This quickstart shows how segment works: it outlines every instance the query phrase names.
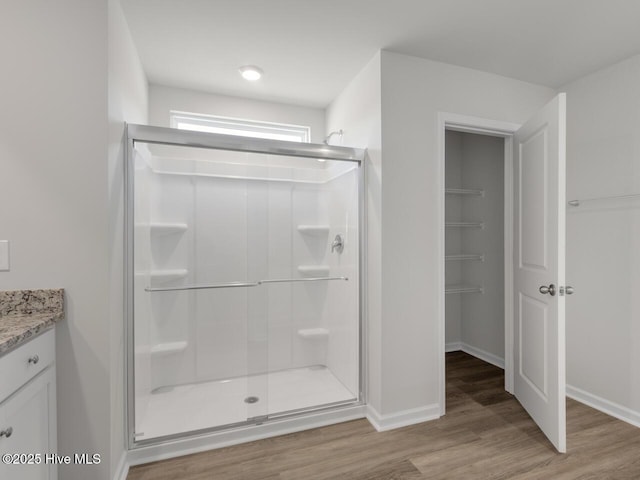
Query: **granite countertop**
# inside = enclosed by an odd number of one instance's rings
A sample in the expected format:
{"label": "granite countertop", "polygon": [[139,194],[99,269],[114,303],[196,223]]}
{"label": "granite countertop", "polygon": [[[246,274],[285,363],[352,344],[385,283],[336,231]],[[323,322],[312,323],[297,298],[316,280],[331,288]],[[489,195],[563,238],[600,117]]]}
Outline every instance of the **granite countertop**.
{"label": "granite countertop", "polygon": [[48,289],[46,290],[32,290],[0,291],[0,357],[46,330],[53,327],[56,323],[64,318],[64,289]]}

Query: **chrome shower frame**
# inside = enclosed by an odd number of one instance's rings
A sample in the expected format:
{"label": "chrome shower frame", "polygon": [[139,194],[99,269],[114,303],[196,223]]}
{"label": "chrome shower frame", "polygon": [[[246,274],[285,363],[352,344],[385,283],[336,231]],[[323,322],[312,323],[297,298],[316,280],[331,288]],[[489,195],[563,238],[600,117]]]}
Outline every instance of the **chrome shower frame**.
{"label": "chrome shower frame", "polygon": [[143,447],[161,445],[177,440],[238,429],[259,424],[254,420],[249,419],[244,422],[177,434],[149,440],[135,440],[135,433],[134,298],[134,150],[136,142],[262,154],[354,162],[358,164],[358,189],[359,295],[359,388],[357,401],[346,404],[323,405],[313,408],[273,415],[260,419],[260,424],[291,418],[302,418],[311,413],[338,411],[347,407],[366,405],[366,367],[365,296],[366,289],[365,266],[365,166],[366,150],[325,144],[302,143],[199,132],[132,124],[125,124],[124,212],[125,232],[125,249],[124,290],[125,304],[124,320],[125,344],[125,431],[128,450],[136,450]]}

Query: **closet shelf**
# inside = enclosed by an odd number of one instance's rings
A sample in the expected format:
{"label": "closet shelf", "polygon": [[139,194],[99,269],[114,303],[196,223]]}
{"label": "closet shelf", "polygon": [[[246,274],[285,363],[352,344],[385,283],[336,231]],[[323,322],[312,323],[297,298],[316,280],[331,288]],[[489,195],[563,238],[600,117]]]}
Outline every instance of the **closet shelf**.
{"label": "closet shelf", "polygon": [[484,223],[482,222],[445,222],[445,226],[448,227],[469,228],[484,228]]}
{"label": "closet shelf", "polygon": [[186,231],[188,227],[186,223],[150,223],[150,230],[152,235],[161,236],[187,232]]}
{"label": "closet shelf", "polygon": [[330,270],[328,265],[300,265],[297,269],[299,273],[306,277],[321,277],[328,276]]}
{"label": "closet shelf", "polygon": [[452,255],[445,255],[445,260],[448,261],[484,261],[484,255],[478,254],[454,254]]}
{"label": "closet shelf", "polygon": [[330,228],[329,225],[298,225],[297,229],[301,234],[317,236],[324,235],[328,234]]}
{"label": "closet shelf", "polygon": [[461,284],[454,284],[450,285],[445,285],[445,294],[450,294],[471,293],[484,293],[484,289],[480,286]]}
{"label": "closet shelf", "polygon": [[188,274],[188,269],[168,269],[166,270],[154,270],[148,273],[152,282],[168,282],[177,280],[185,278]]}
{"label": "closet shelf", "polygon": [[445,188],[445,194],[461,195],[478,196],[484,197],[485,190],[479,189],[473,189],[453,188]]}

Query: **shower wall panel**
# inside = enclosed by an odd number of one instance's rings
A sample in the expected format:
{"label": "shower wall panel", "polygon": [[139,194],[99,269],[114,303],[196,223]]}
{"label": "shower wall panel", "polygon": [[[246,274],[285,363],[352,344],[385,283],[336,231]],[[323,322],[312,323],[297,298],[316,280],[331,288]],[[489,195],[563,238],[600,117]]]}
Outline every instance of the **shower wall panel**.
{"label": "shower wall panel", "polygon": [[[358,181],[358,171],[354,170],[328,182],[323,189],[323,203],[327,205],[329,214],[328,223],[330,227],[325,253],[332,275],[348,277],[349,281],[331,282],[327,283],[327,298],[324,304],[323,323],[328,331],[327,348],[327,365],[333,373],[355,396],[359,390],[359,304],[357,300],[359,295],[359,262],[360,246],[359,242]],[[330,244],[338,233],[344,240],[344,250],[340,253],[331,251]]]}
{"label": "shower wall panel", "polygon": [[[192,262],[192,249],[194,217],[194,206],[193,183],[189,177],[184,176],[153,174],[151,178],[150,204],[151,214],[151,242],[150,247],[152,272],[176,272],[176,280],[167,279],[167,283],[173,282],[187,284],[194,283],[194,271],[190,266]],[[176,291],[150,295],[152,319],[150,333],[152,341],[152,388],[191,382],[195,379],[193,368],[194,356],[192,323],[193,309],[193,295],[186,291]],[[184,232],[168,234],[157,226],[183,223],[187,227]]]}
{"label": "shower wall panel", "polygon": [[[254,281],[266,279],[286,279],[299,277],[298,266],[322,263],[327,239],[322,240],[322,254],[318,253],[317,239],[303,239],[296,228],[300,224],[324,222],[317,186],[295,185],[288,182],[267,182],[256,180],[224,179],[201,177],[196,179],[195,256],[198,260],[194,266],[196,284]],[[221,379],[244,375],[326,363],[326,347],[308,343],[297,335],[298,330],[320,327],[322,312],[326,299],[326,284],[264,284],[259,288],[237,289],[201,292],[197,294],[196,307],[197,379]]]}
{"label": "shower wall panel", "polygon": [[[248,227],[248,209],[249,195],[246,182],[241,180],[195,177],[194,274],[194,284],[199,285],[249,281],[248,250],[251,240],[247,237]],[[248,305],[250,289],[241,288],[195,291],[196,371],[198,380],[231,378],[248,374]]]}
{"label": "shower wall panel", "polygon": [[[144,156],[136,151],[134,162],[135,181],[136,185],[134,201],[134,233],[137,239],[134,252],[134,273],[133,280],[135,292],[143,292],[145,287],[149,284],[149,272],[151,267],[150,226],[151,208],[150,201],[151,179],[152,173]],[[151,348],[152,342],[150,333],[152,320],[150,297],[146,295],[138,295],[135,300],[134,307],[135,322],[134,326],[135,347],[134,351],[136,412],[136,418],[143,418],[152,388],[151,381]]]}

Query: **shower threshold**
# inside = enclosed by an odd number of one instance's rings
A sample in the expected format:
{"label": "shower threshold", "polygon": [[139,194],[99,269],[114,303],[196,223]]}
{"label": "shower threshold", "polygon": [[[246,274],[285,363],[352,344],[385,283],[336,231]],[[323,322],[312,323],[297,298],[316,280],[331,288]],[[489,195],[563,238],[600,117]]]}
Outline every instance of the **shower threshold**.
{"label": "shower threshold", "polygon": [[137,411],[139,416],[136,431],[136,441],[147,440],[222,426],[241,424],[249,419],[278,415],[284,412],[303,411],[321,406],[345,402],[356,401],[356,396],[345,387],[333,374],[330,369],[324,366],[313,366],[229,379],[158,388],[149,396],[145,409]]}

